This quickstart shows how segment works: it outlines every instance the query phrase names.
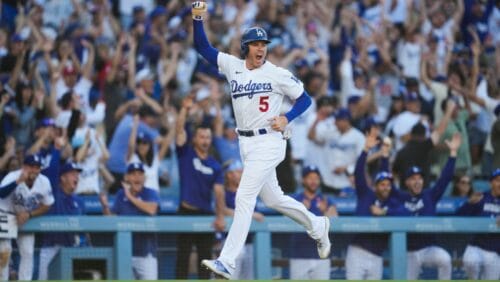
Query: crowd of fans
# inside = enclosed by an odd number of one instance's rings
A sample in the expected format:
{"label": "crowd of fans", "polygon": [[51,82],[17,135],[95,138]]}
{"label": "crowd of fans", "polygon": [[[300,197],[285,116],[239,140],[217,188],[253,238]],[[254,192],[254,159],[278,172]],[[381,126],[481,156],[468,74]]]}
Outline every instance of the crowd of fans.
{"label": "crowd of fans", "polygon": [[[478,179],[487,179],[500,164],[500,71],[500,13],[500,0],[465,0],[443,1],[419,0],[332,0],[302,1],[227,0],[208,2],[209,14],[205,22],[208,40],[221,51],[240,57],[240,35],[246,28],[256,25],[264,27],[269,37],[267,60],[291,71],[303,82],[314,103],[308,110],[289,125],[291,132],[286,160],[278,168],[278,179],[285,193],[297,192],[303,180],[302,169],[314,167],[321,177],[322,192],[332,197],[354,197],[356,163],[365,146],[367,132],[376,127],[385,150],[374,150],[367,156],[368,174],[375,176],[381,160],[387,158],[396,184],[407,190],[408,171],[418,165],[426,188],[437,180],[448,159],[449,151],[446,141],[452,140],[458,133],[461,137],[453,173],[453,187],[446,193],[465,198],[473,195],[472,183]],[[10,1],[1,2],[0,37],[0,178],[22,167],[25,156],[35,154],[41,158],[41,170],[55,188],[59,185],[59,171],[63,164],[73,162],[82,167],[75,193],[83,195],[100,194],[104,214],[112,212],[105,194],[116,194],[124,184],[130,163],[140,163],[145,176],[145,186],[153,190],[178,189],[184,214],[204,214],[204,203],[194,203],[181,191],[190,176],[182,162],[186,150],[178,148],[192,139],[195,152],[203,151],[214,157],[213,169],[220,172],[208,185],[222,185],[224,171],[227,180],[240,162],[238,139],[229,95],[230,87],[217,71],[198,55],[193,46],[191,11],[191,1],[181,0],[64,0],[40,0]],[[216,229],[224,230],[224,223],[217,218]],[[200,127],[209,129],[209,133],[197,132]]]}

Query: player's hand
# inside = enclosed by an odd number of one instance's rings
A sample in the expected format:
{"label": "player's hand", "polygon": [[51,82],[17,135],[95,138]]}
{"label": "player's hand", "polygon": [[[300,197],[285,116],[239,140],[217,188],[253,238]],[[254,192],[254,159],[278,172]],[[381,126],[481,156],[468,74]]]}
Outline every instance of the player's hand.
{"label": "player's hand", "polygon": [[225,221],[224,217],[216,217],[215,221],[213,223],[213,227],[214,227],[216,231],[224,231],[225,229]]}
{"label": "player's hand", "polygon": [[264,214],[263,214],[259,212],[254,212],[253,215],[253,219],[254,219],[259,222],[263,222],[265,217]]}
{"label": "player's hand", "polygon": [[384,209],[376,205],[372,205],[371,207],[370,205],[370,210],[373,215],[378,216],[382,216],[386,215],[387,211]]}
{"label": "player's hand", "polygon": [[16,185],[17,183],[18,185],[25,182],[28,178],[29,173],[24,168],[23,170],[22,168],[21,173],[16,181]]}
{"label": "player's hand", "polygon": [[24,225],[29,219],[30,217],[29,213],[25,211],[23,211],[16,214],[17,225],[20,226]]}
{"label": "player's hand", "polygon": [[387,137],[383,138],[382,145],[381,149],[383,157],[389,157],[392,146],[392,139],[390,137],[386,136]]}
{"label": "player's hand", "polygon": [[479,192],[476,192],[470,196],[468,200],[469,203],[471,204],[475,204],[479,202],[483,198],[483,194]]}
{"label": "player's hand", "polygon": [[203,16],[204,16],[207,10],[207,6],[205,2],[201,1],[196,1],[192,3],[192,10],[191,8],[192,14],[192,18],[195,20],[203,20]]}
{"label": "player's hand", "polygon": [[277,116],[270,119],[269,118],[270,124],[272,129],[279,132],[283,132],[284,131],[286,126],[288,123],[288,119],[284,116]]}
{"label": "player's hand", "polygon": [[445,142],[450,151],[450,154],[452,154],[456,155],[460,146],[461,142],[461,136],[458,132],[453,135],[451,140],[445,140]]}
{"label": "player's hand", "polygon": [[311,203],[309,199],[305,199],[305,197],[302,202],[307,209],[309,209],[311,205]]}
{"label": "player's hand", "polygon": [[122,181],[122,185],[124,192],[125,195],[129,200],[132,196],[131,192],[130,189],[131,191],[131,186],[128,182]]}

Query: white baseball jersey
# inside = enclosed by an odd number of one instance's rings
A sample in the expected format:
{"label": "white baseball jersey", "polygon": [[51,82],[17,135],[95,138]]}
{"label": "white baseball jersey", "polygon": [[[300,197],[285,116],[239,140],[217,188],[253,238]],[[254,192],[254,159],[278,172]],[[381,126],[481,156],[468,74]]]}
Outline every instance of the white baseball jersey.
{"label": "white baseball jersey", "polygon": [[280,115],[280,110],[283,102],[284,94],[294,100],[298,98],[304,91],[302,82],[295,77],[287,70],[277,66],[267,61],[259,68],[251,70],[247,69],[245,62],[246,61],[225,53],[219,52],[217,60],[220,72],[224,74],[229,83],[237,126],[240,129],[255,129],[269,127],[270,125],[269,119]]}
{"label": "white baseball jersey", "polygon": [[317,157],[323,160],[323,164],[319,165],[323,181],[326,185],[337,188],[341,188],[350,187],[351,185],[349,178],[345,173],[337,174],[333,172],[336,168],[346,166],[351,174],[354,170],[354,166],[359,155],[363,149],[365,140],[364,135],[357,129],[353,127],[346,132],[342,134],[335,126],[333,131],[327,126],[322,126],[317,129],[317,139],[325,143],[323,147],[323,154]]}
{"label": "white baseball jersey", "polygon": [[[0,199],[0,209],[11,212],[27,211],[31,211],[37,208],[42,204],[49,206],[54,203],[54,199],[50,182],[46,176],[39,174],[34,183],[31,189],[24,183],[19,184],[13,192],[7,197],[3,199]],[[9,173],[5,176],[0,185],[3,186],[17,180],[21,173],[22,169],[20,169]]]}

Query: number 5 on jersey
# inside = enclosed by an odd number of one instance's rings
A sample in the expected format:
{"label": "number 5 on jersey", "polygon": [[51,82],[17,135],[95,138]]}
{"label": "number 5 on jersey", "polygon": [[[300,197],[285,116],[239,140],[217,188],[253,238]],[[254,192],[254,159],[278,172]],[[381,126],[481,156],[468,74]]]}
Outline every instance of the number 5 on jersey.
{"label": "number 5 on jersey", "polygon": [[259,110],[262,112],[267,112],[269,109],[269,100],[268,102],[269,96],[260,96],[259,103]]}

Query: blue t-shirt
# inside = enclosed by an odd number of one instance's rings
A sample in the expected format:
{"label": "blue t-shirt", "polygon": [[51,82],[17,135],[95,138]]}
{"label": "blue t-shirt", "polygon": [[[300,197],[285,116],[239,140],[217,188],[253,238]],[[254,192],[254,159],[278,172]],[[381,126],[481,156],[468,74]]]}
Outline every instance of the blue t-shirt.
{"label": "blue t-shirt", "polygon": [[214,137],[214,145],[216,149],[219,154],[221,163],[225,163],[231,160],[235,161],[237,160],[241,160],[240,156],[239,143],[238,139],[230,140],[227,139],[222,137]]}
{"label": "blue t-shirt", "polygon": [[[483,193],[482,199],[476,204],[472,204],[467,202],[463,205],[457,210],[457,215],[464,216],[476,216],[496,218],[500,216],[500,197],[495,197],[491,194],[491,190]],[[477,246],[485,250],[496,252],[500,255],[500,233],[490,233],[486,234],[478,234],[474,236],[470,243],[472,245]]]}
{"label": "blue t-shirt", "polygon": [[[290,241],[291,249],[290,258],[296,258],[319,259],[316,245],[316,241],[311,238],[305,233],[295,233],[291,235]],[[308,210],[312,213],[318,216],[323,216],[324,214],[320,211],[319,206],[320,201],[326,198],[327,200],[328,208],[334,204],[331,198],[325,196],[318,192],[310,201],[311,202],[310,206]],[[305,192],[297,193],[292,196],[293,198],[302,203],[306,197]]]}
{"label": "blue t-shirt", "polygon": [[184,146],[177,146],[176,150],[178,158],[180,177],[180,202],[185,201],[185,202],[206,212],[212,212],[212,192],[215,184],[223,184],[224,178],[221,165],[211,156],[205,159],[200,159],[192,146],[186,143]]}
{"label": "blue t-shirt", "polygon": [[[365,169],[367,154],[364,150],[357,160],[354,173],[357,201],[355,215],[364,216],[373,216],[371,212],[370,207],[374,204],[387,211],[387,216],[407,216],[411,214],[394,195],[395,187],[392,187],[389,197],[383,201],[378,199],[373,189],[369,188],[366,182],[365,173]],[[351,242],[352,245],[356,245],[376,255],[381,256],[383,252],[387,247],[388,239],[388,234],[375,233],[377,234],[360,233],[354,236]]]}
{"label": "blue t-shirt", "polygon": [[[69,195],[63,192],[58,184],[53,190],[53,195],[55,200],[48,213],[48,215],[70,215],[77,216],[85,214],[85,210],[84,201],[75,194],[71,194]],[[79,239],[83,237],[83,235],[79,233],[72,233],[65,232],[61,233],[43,233],[42,246],[47,247],[55,246],[57,245],[67,247],[80,246],[83,242]]]}
{"label": "blue t-shirt", "polygon": [[[413,216],[436,216],[436,205],[443,195],[454,174],[456,158],[450,157],[441,173],[440,177],[432,187],[427,189],[423,189],[420,195],[412,196],[408,192],[397,189],[393,189],[394,194],[404,205],[406,209],[410,211]],[[437,244],[436,234],[409,233],[408,238],[408,250],[410,251],[419,250],[423,248]]]}
{"label": "blue t-shirt", "polygon": [[[133,256],[140,257],[144,257],[150,254],[156,257],[158,245],[157,240],[157,233],[133,233],[132,237],[133,245]],[[148,216],[150,215],[140,210],[131,202],[127,198],[122,188],[117,192],[114,203],[112,208],[112,212],[118,215],[137,216]],[[158,192],[149,188],[145,187],[135,196],[145,202],[153,202],[158,203],[158,208],[160,205],[160,200]]]}
{"label": "blue t-shirt", "polygon": [[48,148],[41,148],[37,153],[40,157],[42,163],[42,167],[41,173],[48,178],[50,182],[52,187],[58,187],[59,183],[59,170],[61,158],[60,150],[56,149],[52,143]]}
{"label": "blue t-shirt", "polygon": [[[128,148],[128,144],[133,122],[133,115],[127,114],[121,120],[116,128],[108,148],[110,154],[110,158],[107,163],[107,166],[111,172],[118,173],[125,173],[127,165],[126,157]],[[158,130],[150,127],[143,122],[139,122],[138,128],[138,132],[142,132],[152,138],[153,140],[157,138],[159,134]]]}

